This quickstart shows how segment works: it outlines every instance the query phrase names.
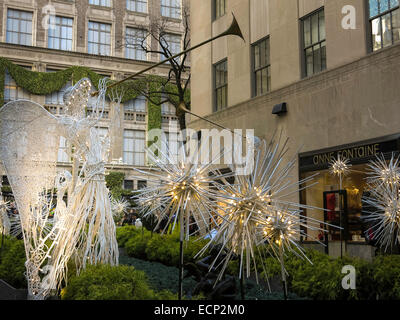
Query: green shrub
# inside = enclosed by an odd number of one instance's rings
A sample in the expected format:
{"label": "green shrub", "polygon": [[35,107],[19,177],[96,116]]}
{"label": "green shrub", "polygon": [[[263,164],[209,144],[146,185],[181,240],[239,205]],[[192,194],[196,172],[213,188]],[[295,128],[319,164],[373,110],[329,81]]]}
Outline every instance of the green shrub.
{"label": "green shrub", "polygon": [[140,234],[136,234],[126,242],[125,248],[128,255],[139,258],[140,259],[146,259],[147,256],[146,253],[147,244],[150,239],[150,235],[146,232],[144,232],[142,236],[141,232]]}
{"label": "green shrub", "polygon": [[[135,270],[135,268],[126,266],[95,265],[97,266],[89,266],[78,276],[71,278],[67,286],[62,292],[62,299],[67,300],[143,300],[156,299],[157,295],[149,287],[144,272]],[[166,295],[165,292],[161,294]]]}
{"label": "green shrub", "polygon": [[[166,234],[162,235],[158,233],[151,234],[148,230],[137,229],[131,226],[117,228],[117,239],[120,246],[125,248],[128,255],[140,259],[159,262],[169,266],[176,266],[179,261],[180,246],[179,237],[179,228],[177,227],[172,234]],[[184,242],[184,259],[185,263],[195,261],[194,256],[207,244],[207,240],[192,237],[189,242]]]}
{"label": "green shrub", "polygon": [[149,261],[157,261],[166,265],[177,265],[179,260],[179,242],[175,241],[174,237],[170,235],[159,236],[161,235],[156,235],[148,241],[147,246],[145,251],[146,255],[146,259]]}
{"label": "green shrub", "polygon": [[[361,300],[388,299],[400,299],[399,291],[400,287],[400,256],[379,256],[371,263],[358,258],[346,257],[335,259],[328,256],[315,250],[307,250],[306,255],[312,261],[312,265],[306,259],[301,259],[293,254],[289,254],[285,259],[285,266],[289,274],[288,281],[289,290],[299,296],[319,300]],[[345,275],[341,273],[342,269],[346,265],[350,265],[355,267],[356,273],[356,289],[343,290],[342,286],[342,280]],[[275,259],[270,257],[265,260],[269,276],[280,275],[280,263]],[[261,272],[263,278],[265,278],[265,273]]]}
{"label": "green shrub", "polygon": [[117,227],[116,232],[116,237],[119,247],[125,247],[127,241],[132,238],[139,234],[142,231],[134,226],[125,226],[123,227]]}
{"label": "green shrub", "polygon": [[289,273],[289,285],[292,291],[300,296],[307,297],[318,300],[331,300],[340,299],[342,294],[341,283],[342,277],[340,264],[324,254],[314,253],[311,258],[313,264],[310,263],[297,258],[288,259],[285,265]]}
{"label": "green shrub", "polygon": [[[285,267],[289,274],[288,279],[289,291],[301,297],[309,298],[317,300],[357,300],[386,299],[400,299],[400,256],[390,255],[376,257],[372,264],[360,259],[347,257],[340,259],[334,259],[325,254],[315,250],[306,250],[306,255],[312,263],[291,253],[285,255]],[[119,237],[121,243],[125,243],[127,254],[132,257],[163,263],[168,266],[177,266],[179,259],[179,227],[170,235],[155,234],[151,237],[150,232],[145,231],[143,237],[140,231],[123,231]],[[259,258],[256,254],[257,273],[264,279],[268,276],[269,280],[276,275],[281,276],[281,267],[279,262],[271,256],[264,259]],[[194,259],[195,255],[205,246],[208,240],[193,238],[184,245],[184,263],[193,262],[202,258]],[[353,265],[356,270],[356,290],[343,290],[342,285],[342,280],[345,275],[341,273],[344,265]],[[229,262],[227,273],[236,276],[239,272],[239,260]],[[207,251],[203,257],[208,255]],[[129,237],[128,241],[124,240]],[[264,265],[266,270],[262,266]]]}
{"label": "green shrub", "polygon": [[376,293],[378,298],[383,300],[392,299],[400,300],[400,255],[390,255],[386,256],[377,256],[373,262],[373,271],[372,278],[374,283],[376,287]]}
{"label": "green shrub", "polygon": [[[0,246],[1,253],[0,254],[0,278],[8,283],[14,287],[19,289],[27,287],[27,281],[24,274],[25,272],[25,265],[26,257],[24,245],[23,240],[18,240],[14,238],[10,237],[6,237],[4,240],[2,249]],[[0,244],[1,247],[1,241]]]}
{"label": "green shrub", "polygon": [[[122,255],[120,258],[120,264],[128,265],[136,268],[134,269],[140,270],[145,272],[148,279],[149,284],[152,289],[159,291],[168,290],[176,294],[178,290],[178,280],[179,272],[177,266],[167,266],[158,262],[154,262],[146,261]],[[192,278],[185,278],[183,281],[183,291],[186,292],[192,291],[196,285],[196,281]]]}

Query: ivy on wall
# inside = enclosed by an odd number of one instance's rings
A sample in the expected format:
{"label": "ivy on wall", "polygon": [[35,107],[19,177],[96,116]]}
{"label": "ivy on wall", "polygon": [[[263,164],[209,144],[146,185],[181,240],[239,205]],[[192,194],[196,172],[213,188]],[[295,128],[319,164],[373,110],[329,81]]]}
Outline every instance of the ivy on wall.
{"label": "ivy on wall", "polygon": [[[73,66],[63,70],[51,73],[31,71],[24,68],[13,63],[4,57],[0,57],[0,107],[4,105],[4,97],[5,75],[6,69],[18,86],[35,95],[47,95],[60,90],[71,80],[75,83],[83,78],[89,78],[97,90],[99,81],[104,77],[87,67],[77,66]],[[152,75],[142,79],[134,80],[130,80],[123,83],[116,88],[116,91],[123,92],[121,103],[134,99],[144,91],[149,82],[150,84],[149,92],[161,92],[162,77]],[[161,105],[153,104],[149,100],[148,107],[148,130],[161,128]],[[152,95],[151,100],[159,104],[161,101],[161,95],[157,93]],[[168,92],[178,92],[175,85],[169,84],[167,88]],[[190,94],[188,89],[185,98],[190,100]],[[171,99],[176,99],[175,95],[170,95]]]}

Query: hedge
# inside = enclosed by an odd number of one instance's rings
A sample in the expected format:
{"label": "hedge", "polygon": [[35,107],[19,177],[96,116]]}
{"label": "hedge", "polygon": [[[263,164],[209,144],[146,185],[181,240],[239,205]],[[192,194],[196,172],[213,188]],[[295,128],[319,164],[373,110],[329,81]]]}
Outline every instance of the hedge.
{"label": "hedge", "polygon": [[145,273],[129,266],[89,265],[86,269],[82,271],[80,275],[73,277],[62,291],[61,296],[63,300],[167,300],[176,299],[176,295],[165,290],[159,293],[156,292],[149,287]]}
{"label": "hedge", "polygon": [[0,241],[0,279],[4,280],[15,288],[20,289],[27,287],[27,282],[24,274],[25,272],[25,266],[26,256],[25,251],[24,244],[23,240],[18,240],[12,237],[5,237],[3,240],[3,247]]}
{"label": "hedge", "polygon": [[[124,247],[129,256],[150,261],[160,262],[168,266],[177,266],[179,259],[179,230],[178,226],[172,234],[166,234],[162,235],[157,233],[152,233],[145,229],[138,229],[133,226],[126,226],[117,228],[117,240],[120,247]],[[194,257],[209,241],[195,237],[192,237],[190,241],[184,243],[184,259],[185,263],[191,262],[195,262]]]}
{"label": "hedge", "polygon": [[[41,72],[31,71],[13,63],[4,57],[0,57],[0,108],[4,103],[5,72],[8,71],[10,75],[15,81],[17,85],[32,94],[37,95],[47,95],[60,90],[71,80],[75,83],[83,78],[89,78],[96,89],[98,89],[99,80],[103,78],[103,76],[91,70],[90,68],[81,66],[73,66],[66,69],[55,72]],[[161,91],[161,86],[163,79],[158,76],[150,75],[141,79],[129,80],[116,87],[118,91],[123,94],[121,103],[137,98],[149,82],[152,91]],[[161,106],[149,102],[148,113],[148,131],[155,129],[161,129]],[[161,102],[161,96],[157,93],[152,94],[151,100],[157,102]],[[167,91],[173,93],[177,91],[176,85],[168,84]],[[190,91],[187,90],[185,96],[185,102],[189,103],[190,99]],[[170,99],[176,99],[175,95],[171,94]],[[111,84],[116,81],[110,81]]]}
{"label": "hedge", "polygon": [[[385,255],[377,256],[371,263],[358,258],[345,257],[336,259],[332,258],[325,254],[315,250],[306,250],[306,254],[313,264],[290,253],[285,257],[285,266],[289,274],[288,281],[289,290],[298,296],[318,300],[375,300],[400,299],[400,255]],[[129,227],[122,227],[117,229],[118,240],[121,247],[125,247],[127,254],[133,257],[150,261],[156,261],[171,266],[177,266],[179,255],[179,237],[177,232],[172,235],[161,236],[157,233],[151,238],[148,231],[144,231],[143,238],[140,230]],[[271,257],[266,257],[263,262],[257,257],[257,266],[259,275],[265,280],[267,276],[262,268],[262,262],[266,267],[269,279],[280,276],[281,269],[278,261]],[[356,290],[344,290],[341,283],[344,276],[341,271],[344,265],[353,265],[356,270]],[[206,244],[205,239],[197,242],[190,240],[185,249],[185,262],[194,262],[194,255]],[[238,260],[230,262],[227,272],[232,275],[238,276]]]}

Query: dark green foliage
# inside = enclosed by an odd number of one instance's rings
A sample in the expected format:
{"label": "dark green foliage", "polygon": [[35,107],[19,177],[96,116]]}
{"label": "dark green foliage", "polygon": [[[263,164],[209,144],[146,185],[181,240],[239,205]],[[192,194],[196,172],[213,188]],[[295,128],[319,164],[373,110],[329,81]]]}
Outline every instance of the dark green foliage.
{"label": "dark green foliage", "polygon": [[147,255],[146,250],[149,239],[150,241],[150,236],[148,232],[143,232],[143,236],[142,234],[138,235],[137,234],[126,242],[125,248],[128,255],[136,257],[140,259],[146,259]]}
{"label": "dark green foliage", "polygon": [[122,172],[117,172],[113,171],[108,173],[105,178],[107,187],[110,191],[111,194],[114,199],[118,200],[121,198],[123,190],[123,184],[125,176],[126,175]]}
{"label": "dark green foliage", "polygon": [[113,172],[109,172],[105,178],[107,187],[111,190],[115,188],[122,188],[123,182],[124,182],[125,174],[122,172],[117,172],[111,171]]}
{"label": "dark green foliage", "polygon": [[25,265],[26,257],[24,245],[23,241],[10,237],[5,237],[2,248],[0,247],[0,279],[2,279],[14,287],[18,289],[27,287],[27,281],[24,274],[25,270]]}
{"label": "dark green foliage", "polygon": [[116,232],[116,236],[119,247],[125,247],[128,240],[135,237],[140,231],[141,233],[140,229],[139,229],[134,226],[125,226],[123,227],[117,227]]}
{"label": "dark green foliage", "polygon": [[[97,266],[89,266],[78,276],[71,278],[67,287],[62,290],[62,299],[69,300],[154,300],[158,299],[158,295],[148,286],[147,279],[144,272],[136,270],[132,267],[124,266],[95,265]],[[167,294],[165,292],[162,295],[163,299]]]}
{"label": "dark green foliage", "polygon": [[[117,229],[117,238],[119,245],[125,247],[126,251],[129,256],[150,261],[154,261],[162,263],[169,266],[177,266],[179,259],[179,229],[178,226],[172,234],[166,234],[162,235],[157,233],[152,233],[144,229],[139,229],[138,231],[134,231],[132,226],[125,226]],[[192,237],[190,241],[184,243],[184,259],[185,263],[191,262],[195,262],[194,256],[207,244],[207,240]]]}
{"label": "dark green foliage", "polygon": [[393,299],[400,300],[400,255],[382,255],[376,257],[374,261],[372,266],[373,272],[371,270],[370,273],[373,279],[373,284],[371,280],[370,281],[371,285],[374,285],[378,299]]}
{"label": "dark green foliage", "polygon": [[[144,271],[148,277],[150,286],[155,290],[169,290],[175,293],[177,292],[178,284],[178,268],[171,266],[166,266],[162,264],[154,262],[145,261],[122,255],[120,258],[120,264],[133,266],[138,270]],[[254,280],[245,280],[245,296],[246,300],[283,300],[283,294],[274,292],[270,294],[265,287],[258,285]],[[183,279],[183,293],[190,295],[197,284],[197,283],[193,277]],[[289,299],[294,300],[299,300],[300,298],[294,294],[289,294]],[[197,300],[201,297],[192,297]],[[237,288],[239,288],[239,283],[237,280]],[[238,294],[237,299],[240,299],[240,294]]]}
{"label": "dark green foliage", "polygon": [[[166,266],[160,263],[141,260],[135,258],[124,256],[120,256],[120,264],[134,266],[137,270],[141,270],[145,272],[148,278],[149,284],[152,289],[159,291],[168,290],[176,294],[178,287],[178,268],[171,266]],[[183,281],[183,291],[187,293],[193,291],[193,290],[197,283],[193,278],[185,278]]]}
{"label": "dark green foliage", "polygon": [[11,193],[12,191],[11,186],[7,185],[8,186],[2,186],[1,191],[3,193]]}
{"label": "dark green foliage", "polygon": [[[400,299],[400,256],[396,255],[377,256],[372,263],[356,258],[346,257],[335,259],[331,258],[325,254],[314,250],[307,250],[306,254],[314,264],[312,264],[291,254],[285,259],[285,266],[290,275],[288,279],[290,291],[300,296],[311,298],[317,300],[364,300],[385,299]],[[355,267],[356,273],[356,290],[344,290],[342,287],[342,280],[345,275],[341,273],[342,269],[346,265],[350,265]],[[269,266],[269,275],[280,275],[280,269],[279,264],[274,258],[267,258],[266,264]]]}

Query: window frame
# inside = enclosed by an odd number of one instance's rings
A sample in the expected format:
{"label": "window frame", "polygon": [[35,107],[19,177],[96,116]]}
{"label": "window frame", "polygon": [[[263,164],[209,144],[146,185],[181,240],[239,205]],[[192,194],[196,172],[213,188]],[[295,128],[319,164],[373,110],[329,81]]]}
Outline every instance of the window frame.
{"label": "window frame", "polygon": [[[137,36],[138,32],[142,32],[143,34],[144,44],[147,45],[147,38],[146,34],[147,30],[138,28],[137,27],[125,26],[125,55],[124,55],[126,59],[136,60],[143,61],[148,61],[148,55],[146,51],[139,47],[138,41],[136,40],[140,39]],[[135,44],[128,44],[128,38],[131,38],[135,40]],[[136,38],[131,34],[128,35],[128,30],[134,31]],[[130,58],[129,52],[134,52],[134,58]],[[138,56],[142,53],[144,57],[144,59],[139,59]]]}
{"label": "window frame", "polygon": [[[213,65],[213,96],[214,94],[213,101],[214,101],[213,106],[213,111],[216,112],[226,109],[229,105],[228,100],[228,82],[229,84],[228,77],[228,60],[229,59],[225,58],[214,64]],[[222,64],[226,64],[226,82],[222,85],[217,86],[217,67]],[[219,108],[218,105],[218,91],[225,88],[226,90],[226,105]]]}
{"label": "window frame", "polygon": [[[182,35],[180,34],[170,32],[166,32],[161,38],[160,36],[160,41],[164,41],[166,43],[171,54],[171,56],[173,56],[181,52],[182,50]],[[170,50],[175,47],[170,44],[175,44],[179,43],[179,51],[178,49],[176,53],[175,50]],[[161,54],[160,55],[160,61],[162,61],[168,59],[163,53]],[[181,62],[182,56],[178,57],[173,60],[178,64]],[[173,40],[177,40],[175,39],[179,38],[179,42],[177,41],[170,41],[171,39]],[[170,61],[169,61],[165,63],[170,65],[171,61]],[[159,43],[160,51],[161,53],[162,51],[160,44]]]}
{"label": "window frame", "polygon": [[[125,179],[123,183],[123,189],[126,190],[134,190],[134,180],[130,179]],[[129,187],[128,189],[127,185],[130,184],[131,184],[132,188]]]}
{"label": "window frame", "polygon": [[[252,93],[253,97],[257,97],[268,93],[271,92],[271,86],[272,82],[271,73],[271,66],[270,43],[270,35],[267,36],[255,42],[251,45],[251,55],[252,55],[251,59],[252,81]],[[268,63],[265,64],[267,65],[261,66],[260,62],[260,67],[256,70],[255,51],[256,46],[260,45],[260,44],[265,41],[269,42],[268,43]],[[261,71],[265,69],[267,69],[267,91],[262,93],[258,94],[257,89],[257,73],[259,72],[263,72]],[[268,75],[269,73],[269,77],[268,79]]]}
{"label": "window frame", "polygon": [[[111,56],[113,55],[112,48],[113,50],[112,43],[112,31],[113,25],[110,23],[93,20],[88,20],[87,23],[88,23],[87,34],[87,53],[90,54],[102,56]],[[101,30],[101,25],[105,25],[110,27],[109,36],[110,41],[109,44],[105,44],[100,42],[100,41],[101,37],[101,33],[108,33],[106,32]],[[99,42],[94,42],[89,40],[89,34],[91,30],[95,31],[99,34],[98,35],[97,39]],[[97,53],[89,52],[90,45],[89,47],[89,43],[95,44],[99,47]],[[100,48],[100,46],[108,46],[109,48],[109,54],[102,54]],[[95,23],[99,25],[99,29],[91,29],[90,27],[91,23]]]}
{"label": "window frame", "polygon": [[[400,15],[400,1],[398,1],[398,5],[392,8],[390,0],[387,1],[389,6],[387,10],[380,12],[380,7],[381,1],[378,2],[378,14],[371,17],[371,11],[370,0],[366,0],[366,13],[368,24],[368,48],[371,53],[390,47],[397,43],[400,43],[400,41],[394,43],[393,30],[393,11],[399,10]],[[390,18],[391,44],[384,47],[383,39],[382,18],[388,14],[390,14]],[[375,50],[374,48],[373,35],[373,27],[372,29],[373,21],[379,18],[379,34],[381,38],[380,48]]]}
{"label": "window frame", "polygon": [[[146,180],[138,180],[137,183],[137,190],[141,190],[147,188],[148,184],[148,181]],[[138,187],[141,185],[142,185],[142,187]]]}
{"label": "window frame", "polygon": [[[17,9],[18,8],[7,7],[5,11],[5,42],[8,43],[12,44],[29,46],[33,46],[34,40],[34,13],[33,11]],[[8,29],[9,19],[17,20],[16,19],[18,18],[13,17],[9,17],[9,12],[11,11],[17,12],[19,13],[18,22],[18,32],[11,30]],[[25,23],[30,22],[31,24],[31,28],[30,33],[21,32],[22,28],[21,29],[22,25],[21,22],[24,21]],[[21,43],[21,34],[28,35],[30,35],[30,44]],[[9,33],[17,34],[18,36],[18,42],[16,43],[9,41]],[[31,14],[31,20],[26,20],[21,18],[21,13],[27,13]]]}
{"label": "window frame", "polygon": [[[326,22],[325,7],[323,6],[304,16],[300,19],[300,23],[301,27],[300,28],[301,36],[300,38],[301,44],[302,78],[306,78],[317,74],[326,70],[327,68],[327,60],[326,41],[327,43],[326,34]],[[321,57],[321,70],[316,72],[314,69],[314,51],[313,47],[319,44],[321,50],[323,42],[325,45],[325,67],[326,68],[322,69],[322,54]],[[312,16],[318,15],[318,42],[312,42]],[[308,74],[307,67],[307,56],[306,51],[311,48],[312,49],[313,55],[313,72],[310,74]],[[310,19],[310,36],[311,40],[310,44],[306,47],[305,40],[304,32],[305,30],[304,25],[306,19]],[[323,12],[324,14],[325,37],[322,41],[320,38],[320,13]]]}
{"label": "window frame", "polygon": [[[140,13],[145,14],[147,14],[149,9],[148,8],[148,0],[126,0],[126,10],[130,12]],[[138,11],[138,2],[143,3],[145,3],[145,7],[144,11]],[[134,10],[131,9],[132,5],[133,2],[133,4]],[[130,6],[127,4],[131,4]]]}
{"label": "window frame", "polygon": [[[160,3],[160,13],[161,17],[172,19],[181,20],[182,18],[182,1],[180,0],[175,0],[179,2],[179,7],[172,6],[171,5],[171,1],[176,1],[174,0],[161,0]],[[167,10],[169,13],[169,15],[164,15],[163,12],[163,8],[167,8]],[[171,12],[175,12],[173,11],[178,9],[179,8],[179,13],[175,15],[171,15]],[[169,5],[164,4],[163,5],[164,1],[168,1]]]}
{"label": "window frame", "polygon": [[[58,37],[50,36],[50,27],[47,31],[47,48],[50,49],[68,51],[73,51],[74,49],[74,19],[75,18],[66,16],[56,15],[55,18],[55,23],[58,28],[61,29],[62,27],[66,27],[71,29],[71,39],[66,38],[62,38],[62,31],[60,30],[60,33],[61,37]],[[63,19],[67,19],[72,20],[72,24],[70,25],[65,25],[61,23],[59,26],[57,23],[57,18]],[[50,47],[50,38],[56,39],[58,40],[59,48],[54,48]],[[71,45],[70,44],[71,49],[62,49],[62,45],[61,45],[63,40],[70,41]]]}
{"label": "window frame", "polygon": [[[213,0],[212,9],[212,15],[213,21],[217,20],[222,17],[226,15],[227,13],[227,0]],[[219,1],[223,1],[224,5],[224,13],[222,14],[217,15],[217,2],[221,2]]]}
{"label": "window frame", "polygon": [[[89,0],[88,3],[88,4],[92,6],[96,6],[106,8],[112,8],[113,6],[112,0]],[[100,3],[102,2],[107,2],[105,1],[109,1],[109,5],[104,5]],[[91,3],[91,1],[98,1],[99,3],[100,4]]]}
{"label": "window frame", "polygon": [[[145,166],[146,164],[146,153],[145,149],[146,143],[146,131],[144,130],[130,129],[124,129],[123,132],[123,160],[126,165],[133,166]],[[144,145],[143,151],[139,152],[135,151],[135,141],[139,141],[137,140],[143,141],[143,147]],[[125,145],[127,139],[131,141],[132,143],[132,151],[127,151]],[[129,153],[133,155],[132,156],[133,163],[129,163],[125,160],[127,159],[125,155]],[[139,154],[143,156],[143,158],[139,157],[139,165],[135,160],[135,154]],[[139,132],[143,133],[143,139],[135,136],[135,132]],[[132,137],[129,137],[125,134],[129,131],[134,133]],[[143,164],[140,164],[140,159],[143,159]]]}
{"label": "window frame", "polygon": [[[4,86],[3,93],[4,91],[3,98],[4,104],[21,99],[30,100],[31,98],[31,94],[26,90],[18,85],[14,79],[12,77],[7,68],[5,69],[4,78]],[[32,66],[28,66],[20,65],[21,67],[26,68],[26,69],[31,71],[32,70]],[[12,97],[11,92],[15,92],[15,99],[8,99],[8,97]]]}

